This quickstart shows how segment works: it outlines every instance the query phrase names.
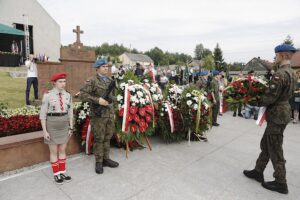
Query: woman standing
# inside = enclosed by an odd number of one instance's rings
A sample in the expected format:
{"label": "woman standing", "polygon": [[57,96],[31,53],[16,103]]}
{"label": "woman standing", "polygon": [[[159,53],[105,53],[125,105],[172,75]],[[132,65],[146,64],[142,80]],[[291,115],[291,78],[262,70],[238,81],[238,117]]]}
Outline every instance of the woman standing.
{"label": "woman standing", "polygon": [[44,142],[49,145],[50,155],[50,161],[54,175],[54,179],[57,184],[63,184],[64,180],[65,182],[71,181],[71,177],[66,174],[66,149],[67,143],[72,134],[73,130],[73,113],[72,98],[70,93],[66,92],[65,88],[66,84],[66,73],[55,73],[51,78],[53,85],[53,89],[44,94],[41,107],[40,118],[43,130]]}
{"label": "woman standing", "polygon": [[298,71],[297,74],[298,75],[297,88],[294,92],[293,101],[291,105],[292,105],[293,115],[293,122],[294,124],[298,123],[299,119],[299,115],[300,103],[300,71]]}

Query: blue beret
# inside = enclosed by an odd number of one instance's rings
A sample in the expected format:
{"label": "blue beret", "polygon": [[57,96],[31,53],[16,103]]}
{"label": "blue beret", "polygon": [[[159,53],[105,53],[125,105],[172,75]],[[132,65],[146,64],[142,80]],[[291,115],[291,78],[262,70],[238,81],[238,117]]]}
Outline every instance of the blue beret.
{"label": "blue beret", "polygon": [[200,76],[204,76],[208,75],[208,71],[207,70],[203,70],[202,72],[201,70]]}
{"label": "blue beret", "polygon": [[217,70],[213,70],[212,74],[215,76],[215,75],[219,75],[221,73]]}
{"label": "blue beret", "polygon": [[286,44],[282,44],[275,47],[275,53],[284,52],[291,52],[295,53],[297,50],[297,49],[290,45]]}
{"label": "blue beret", "polygon": [[97,59],[93,65],[94,68],[100,68],[102,66],[107,64],[108,62],[104,59]]}

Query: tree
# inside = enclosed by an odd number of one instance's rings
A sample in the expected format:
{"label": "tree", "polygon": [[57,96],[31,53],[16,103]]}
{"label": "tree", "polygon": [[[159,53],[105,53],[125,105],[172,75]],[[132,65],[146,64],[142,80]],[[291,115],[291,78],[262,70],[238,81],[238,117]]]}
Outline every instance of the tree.
{"label": "tree", "polygon": [[217,45],[214,50],[213,56],[217,71],[218,70],[225,70],[223,64],[224,60],[223,58],[223,54],[221,49],[218,43],[217,44]]}
{"label": "tree", "polygon": [[144,53],[147,55],[153,60],[155,65],[159,65],[163,64],[160,62],[163,60],[164,56],[164,52],[162,50],[157,47],[156,47]]}
{"label": "tree", "polygon": [[207,55],[211,55],[212,53],[209,49],[205,48],[204,48],[203,44],[199,43],[201,44],[196,45],[196,47],[194,53],[195,54],[194,57],[195,59],[200,60],[207,56]]}
{"label": "tree", "polygon": [[290,35],[287,35],[286,39],[284,40],[283,44],[287,44],[293,46],[294,46],[293,41],[293,40]]}
{"label": "tree", "polygon": [[207,56],[203,58],[203,68],[212,71],[210,70],[214,70],[214,59],[212,55],[207,55]]}

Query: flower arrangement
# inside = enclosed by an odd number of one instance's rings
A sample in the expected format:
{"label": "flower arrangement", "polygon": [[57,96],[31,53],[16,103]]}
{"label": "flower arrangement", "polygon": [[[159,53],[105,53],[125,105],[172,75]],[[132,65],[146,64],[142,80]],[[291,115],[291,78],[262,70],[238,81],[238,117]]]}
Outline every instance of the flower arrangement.
{"label": "flower arrangement", "polygon": [[153,119],[154,111],[153,105],[151,101],[151,96],[143,86],[139,84],[135,84],[131,79],[126,83],[121,83],[119,93],[117,96],[118,107],[116,116],[117,120],[116,119],[117,136],[121,142],[125,142],[126,146],[126,157],[128,157],[128,143],[135,141],[141,142],[141,139],[146,139],[148,145],[151,150],[151,146],[148,137],[153,133],[151,123]]}
{"label": "flower arrangement", "polygon": [[249,75],[249,77],[238,79],[229,84],[224,90],[223,92],[224,98],[227,100],[225,101],[231,104],[233,110],[236,110],[238,104],[247,104],[245,103],[253,104],[257,104],[258,101],[265,91],[267,82],[260,78],[254,77],[250,77]]}
{"label": "flower arrangement", "polygon": [[191,140],[199,140],[201,136],[203,136],[205,132],[209,130],[211,127],[211,109],[210,104],[206,96],[204,91],[200,90],[195,86],[190,86],[186,88],[185,88],[182,94],[182,101],[181,108],[184,119],[184,123],[186,132],[193,133],[187,136]]}

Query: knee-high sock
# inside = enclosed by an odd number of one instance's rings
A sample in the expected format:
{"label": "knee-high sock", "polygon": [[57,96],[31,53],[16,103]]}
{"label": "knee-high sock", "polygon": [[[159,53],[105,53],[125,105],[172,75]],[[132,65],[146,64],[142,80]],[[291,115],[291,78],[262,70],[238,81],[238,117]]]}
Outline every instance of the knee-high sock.
{"label": "knee-high sock", "polygon": [[60,174],[59,165],[58,161],[54,162],[51,162],[52,170],[53,170],[53,174],[56,175]]}

